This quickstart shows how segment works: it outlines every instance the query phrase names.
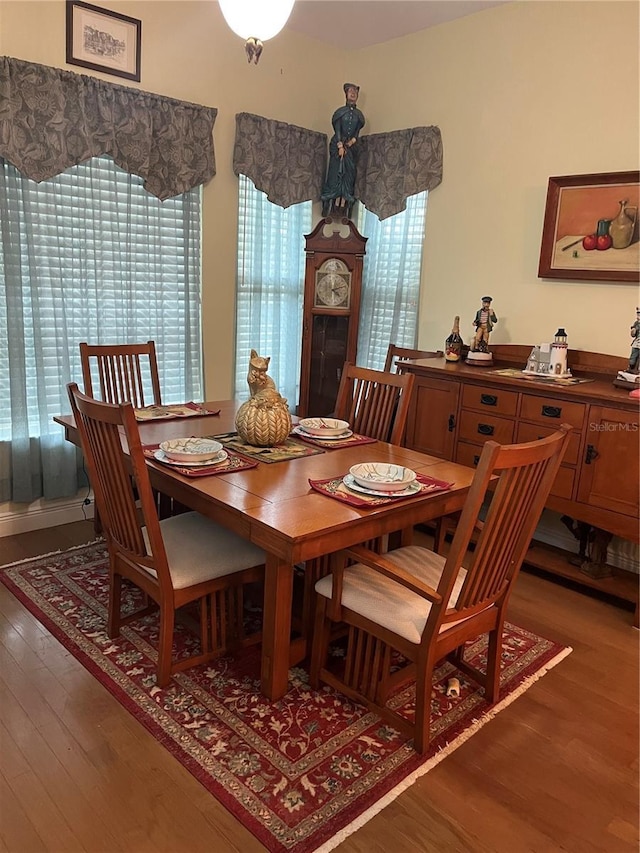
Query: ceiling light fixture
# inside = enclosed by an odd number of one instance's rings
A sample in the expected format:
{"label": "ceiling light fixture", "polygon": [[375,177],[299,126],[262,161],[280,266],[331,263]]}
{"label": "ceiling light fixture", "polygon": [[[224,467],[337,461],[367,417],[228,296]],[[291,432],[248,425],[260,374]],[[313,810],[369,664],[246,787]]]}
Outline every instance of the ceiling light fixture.
{"label": "ceiling light fixture", "polygon": [[245,40],[245,47],[249,64],[252,60],[257,64],[263,49],[263,42],[276,36],[284,27],[291,13],[295,0],[219,0],[219,6],[228,25],[234,32]]}

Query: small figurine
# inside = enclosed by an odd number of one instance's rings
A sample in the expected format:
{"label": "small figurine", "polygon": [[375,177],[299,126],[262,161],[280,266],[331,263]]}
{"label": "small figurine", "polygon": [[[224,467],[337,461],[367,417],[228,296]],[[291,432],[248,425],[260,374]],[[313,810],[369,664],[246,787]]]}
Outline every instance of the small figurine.
{"label": "small figurine", "polygon": [[631,351],[628,366],[628,372],[636,374],[640,373],[640,306],[636,308],[636,319],[630,328],[630,334],[633,339],[631,346]]}
{"label": "small figurine", "polygon": [[564,328],[560,327],[556,333],[554,340],[550,346],[551,351],[549,365],[549,373],[553,375],[563,377],[570,374],[567,362],[568,351],[567,334]]}
{"label": "small figurine", "polygon": [[346,99],[345,105],[337,109],[332,116],[332,124],[334,132],[329,144],[329,163],[326,179],[321,194],[323,218],[334,212],[350,218],[355,198],[354,194],[356,175],[356,146],[359,134],[365,124],[364,114],[356,106],[360,87],[352,83],[345,83],[343,87]]}
{"label": "small figurine", "polygon": [[460,698],[461,686],[459,679],[456,677],[450,677],[447,682],[446,692],[445,696],[452,698]]}
{"label": "small figurine", "polygon": [[488,352],[488,345],[489,337],[494,325],[498,322],[498,318],[491,307],[492,297],[485,295],[482,299],[482,306],[476,313],[474,324],[476,331],[471,346],[471,350],[477,352]]}

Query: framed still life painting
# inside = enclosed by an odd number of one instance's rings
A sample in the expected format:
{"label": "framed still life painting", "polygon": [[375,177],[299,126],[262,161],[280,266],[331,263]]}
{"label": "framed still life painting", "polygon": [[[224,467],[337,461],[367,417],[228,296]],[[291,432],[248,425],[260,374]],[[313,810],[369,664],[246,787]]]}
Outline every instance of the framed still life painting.
{"label": "framed still life painting", "polygon": [[573,279],[638,283],[640,275],[640,244],[639,235],[640,173],[636,171],[554,177],[549,178],[538,275],[542,278]]}

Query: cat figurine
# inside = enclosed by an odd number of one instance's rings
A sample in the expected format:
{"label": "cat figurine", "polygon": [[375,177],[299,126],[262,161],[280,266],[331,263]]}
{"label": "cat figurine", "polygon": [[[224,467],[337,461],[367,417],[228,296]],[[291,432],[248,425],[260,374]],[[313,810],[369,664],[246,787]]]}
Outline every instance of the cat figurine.
{"label": "cat figurine", "polygon": [[274,381],[267,373],[270,361],[270,357],[263,357],[259,356],[256,350],[252,349],[250,357],[249,368],[247,379],[251,397],[255,396],[265,390],[276,391],[276,387]]}

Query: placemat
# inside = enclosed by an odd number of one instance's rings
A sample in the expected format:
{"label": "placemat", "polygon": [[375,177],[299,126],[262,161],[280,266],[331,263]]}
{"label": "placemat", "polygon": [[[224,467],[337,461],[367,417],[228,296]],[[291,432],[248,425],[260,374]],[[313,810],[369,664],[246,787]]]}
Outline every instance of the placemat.
{"label": "placemat", "polygon": [[364,508],[382,505],[401,500],[410,500],[425,493],[448,490],[452,487],[453,483],[444,481],[418,473],[416,477],[422,488],[413,495],[402,497],[388,497],[370,496],[354,492],[347,488],[343,481],[343,477],[332,478],[320,480],[309,480],[309,484],[314,490],[353,506]]}
{"label": "placemat", "polygon": [[194,467],[176,465],[167,463],[162,460],[156,459],[154,454],[159,448],[158,444],[148,445],[143,447],[143,452],[145,456],[152,459],[160,464],[163,464],[180,474],[189,477],[199,477],[216,475],[246,469],[257,467],[257,461],[247,459],[227,449],[228,456],[226,460],[215,465]]}
{"label": "placemat", "polygon": [[346,438],[340,439],[323,439],[310,436],[302,431],[298,427],[294,427],[291,434],[301,441],[328,450],[363,444],[375,443],[378,440],[372,438],[354,433]]}
{"label": "placemat", "polygon": [[325,449],[318,449],[310,447],[292,438],[288,438],[284,443],[268,447],[259,447],[243,442],[237,432],[207,436],[205,437],[221,442],[227,449],[231,448],[238,453],[265,463],[274,463],[323,453]]}
{"label": "placemat", "polygon": [[197,416],[214,416],[220,414],[220,410],[208,410],[204,405],[193,402],[189,402],[185,404],[174,404],[163,406],[152,405],[134,410],[137,421],[162,420],[180,418],[185,418]]}

